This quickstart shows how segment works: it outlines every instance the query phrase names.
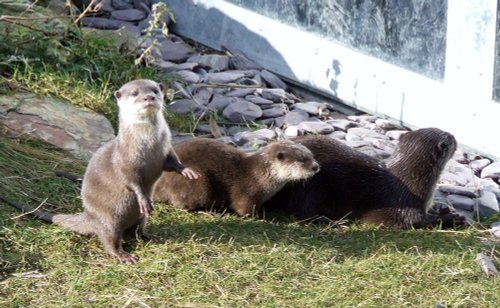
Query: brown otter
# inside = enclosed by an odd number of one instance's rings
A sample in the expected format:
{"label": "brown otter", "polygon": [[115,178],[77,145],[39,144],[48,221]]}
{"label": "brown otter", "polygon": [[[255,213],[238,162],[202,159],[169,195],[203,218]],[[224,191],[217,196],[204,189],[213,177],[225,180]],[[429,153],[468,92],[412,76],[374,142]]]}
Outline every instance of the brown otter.
{"label": "brown otter", "polygon": [[[119,130],[117,136],[97,150],[90,160],[83,179],[81,195],[84,209],[82,213],[73,215],[57,214],[36,211],[32,214],[45,221],[57,224],[81,234],[96,234],[103,244],[106,251],[125,263],[136,263],[139,258],[123,250],[121,242],[123,234],[137,231],[143,237],[147,217],[151,215],[153,210],[151,196],[153,186],[161,174],[163,169],[175,170],[190,179],[197,178],[197,174],[180,163],[171,145],[171,136],[169,128],[163,116],[162,111],[164,97],[161,84],[148,80],[134,80],[122,86],[115,94],[119,108]],[[24,211],[30,211],[27,207],[1,197],[5,201]]]}
{"label": "brown otter", "polygon": [[288,182],[308,178],[318,171],[319,167],[312,154],[306,147],[289,141],[277,142],[272,143],[251,154],[246,153],[241,150],[217,140],[200,138],[189,140],[175,146],[175,150],[181,159],[194,170],[201,174],[201,178],[194,184],[182,177],[172,172],[164,172],[158,181],[153,195],[155,200],[167,202],[177,207],[188,210],[209,209],[231,209],[241,216],[257,214],[262,203],[271,197]]}
{"label": "brown otter", "polygon": [[304,183],[290,183],[264,205],[271,208],[276,207],[301,219],[320,217],[335,220],[346,218],[389,227],[423,227],[441,223],[445,226],[464,223],[463,217],[447,212],[436,215],[428,214],[436,184],[445,165],[458,147],[454,136],[437,128],[424,128],[404,134],[394,152],[386,161],[378,160],[357,151],[340,142],[325,136],[307,136],[295,138],[295,142],[302,144],[312,151],[322,170]]}

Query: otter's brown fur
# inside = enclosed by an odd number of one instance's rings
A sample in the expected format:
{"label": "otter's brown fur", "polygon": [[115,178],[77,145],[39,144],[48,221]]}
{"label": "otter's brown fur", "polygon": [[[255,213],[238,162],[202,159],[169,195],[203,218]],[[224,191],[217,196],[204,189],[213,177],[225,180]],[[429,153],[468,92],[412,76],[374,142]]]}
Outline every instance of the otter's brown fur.
{"label": "otter's brown fur", "polygon": [[375,159],[351,148],[341,142],[325,136],[303,136],[294,140],[310,149],[322,169],[305,183],[290,183],[264,206],[277,207],[301,219],[324,217],[332,220],[349,219],[390,227],[424,227],[440,222],[444,225],[452,225],[456,223],[463,223],[463,217],[450,213],[434,216],[427,213],[431,203],[436,184],[445,165],[458,146],[453,135],[436,128],[426,128],[406,133],[401,138],[392,156],[385,161]]}
{"label": "otter's brown fur", "polygon": [[201,174],[201,178],[194,183],[172,172],[164,172],[155,187],[154,200],[168,202],[179,208],[190,210],[209,209],[231,209],[241,216],[257,214],[262,203],[271,197],[288,182],[308,178],[318,171],[319,167],[312,154],[306,147],[287,141],[272,143],[251,154],[246,153],[234,147],[217,140],[200,138],[187,141],[179,144],[174,147],[181,160],[194,170]]}
{"label": "otter's brown fur", "polygon": [[[119,108],[119,130],[117,136],[97,150],[90,160],[83,179],[81,195],[83,204],[83,212],[79,214],[53,214],[34,210],[33,215],[47,222],[54,223],[81,234],[96,234],[103,244],[106,251],[125,263],[136,263],[139,258],[123,250],[121,241],[124,234],[137,232],[143,237],[147,216],[151,215],[153,210],[151,196],[153,186],[161,174],[163,169],[173,169],[190,178],[198,177],[192,170],[183,167],[171,146],[171,134],[162,113],[163,99],[162,85],[150,80],[134,80],[122,86],[115,94]],[[2,198],[3,200],[24,211],[30,211],[26,206]]]}

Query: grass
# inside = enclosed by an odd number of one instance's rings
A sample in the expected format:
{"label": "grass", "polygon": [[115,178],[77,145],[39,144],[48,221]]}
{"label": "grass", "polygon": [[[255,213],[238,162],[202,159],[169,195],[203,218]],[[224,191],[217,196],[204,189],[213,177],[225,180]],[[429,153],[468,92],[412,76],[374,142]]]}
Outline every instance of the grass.
{"label": "grass", "polygon": [[[148,227],[149,232],[164,238],[161,243],[130,241],[124,246],[141,258],[136,266],[120,264],[104,252],[97,238],[76,235],[59,227],[42,223],[30,217],[18,217],[20,213],[4,204],[0,204],[0,306],[131,306],[230,307],[337,306],[341,307],[400,306],[429,307],[440,303],[447,307],[491,307],[500,301],[499,278],[485,276],[475,261],[476,253],[483,252],[498,259],[500,255],[499,243],[477,226],[462,230],[409,230],[405,231],[385,230],[355,224],[347,227],[333,228],[323,225],[304,225],[289,219],[273,220],[243,219],[230,215],[185,212],[164,204],[157,204],[155,214]],[[35,207],[47,198],[43,209],[60,212],[76,212],[81,210],[78,184],[54,176],[52,172],[58,168],[82,174],[86,163],[73,159],[65,153],[40,142],[2,138],[0,142],[0,192]]]}

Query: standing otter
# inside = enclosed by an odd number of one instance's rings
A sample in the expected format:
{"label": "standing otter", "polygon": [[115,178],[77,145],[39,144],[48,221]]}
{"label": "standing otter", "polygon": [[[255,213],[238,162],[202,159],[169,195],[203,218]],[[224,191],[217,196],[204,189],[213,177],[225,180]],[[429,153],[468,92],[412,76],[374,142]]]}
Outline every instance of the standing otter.
{"label": "standing otter", "polygon": [[[134,80],[122,86],[115,94],[119,108],[119,130],[117,136],[97,150],[90,160],[83,179],[81,195],[84,209],[82,213],[73,215],[57,214],[36,211],[31,214],[47,222],[54,223],[81,234],[96,234],[103,244],[106,251],[125,263],[137,263],[138,257],[124,251],[121,242],[123,234],[137,231],[143,237],[147,217],[151,215],[153,210],[151,196],[153,186],[161,174],[163,169],[175,170],[190,179],[198,178],[198,174],[181,165],[171,145],[171,134],[162,112],[164,98],[162,85],[150,80]],[[3,199],[3,200],[24,211],[30,211],[25,206]]]}
{"label": "standing otter", "polygon": [[458,146],[453,135],[436,128],[426,128],[404,134],[391,157],[385,163],[355,150],[340,142],[324,136],[313,136],[297,137],[295,141],[309,148],[321,166],[321,171],[304,183],[290,183],[264,206],[276,207],[301,219],[307,219],[321,216],[336,220],[347,218],[388,227],[423,227],[441,223],[446,226],[464,222],[463,217],[450,213],[445,213],[435,216],[428,214],[436,184],[445,165]]}
{"label": "standing otter", "polygon": [[177,207],[189,210],[230,208],[243,217],[258,213],[262,203],[271,197],[288,182],[308,178],[318,171],[319,167],[312,154],[306,147],[289,141],[271,143],[250,155],[234,147],[217,140],[200,138],[189,140],[175,146],[175,150],[181,159],[192,168],[201,174],[201,178],[194,185],[182,177],[170,172],[164,172],[155,186],[154,199],[170,203]]}

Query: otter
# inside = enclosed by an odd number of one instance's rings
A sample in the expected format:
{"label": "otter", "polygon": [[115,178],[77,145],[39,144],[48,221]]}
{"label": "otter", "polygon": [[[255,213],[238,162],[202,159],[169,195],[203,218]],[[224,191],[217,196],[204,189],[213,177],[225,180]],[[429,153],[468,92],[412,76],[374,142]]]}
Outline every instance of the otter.
{"label": "otter", "polygon": [[183,142],[174,146],[175,151],[184,162],[202,176],[194,185],[188,180],[172,172],[164,171],[157,183],[153,196],[154,200],[169,203],[179,208],[192,211],[206,209],[223,210],[227,209],[232,210],[241,216],[258,215],[262,204],[271,197],[288,182],[305,179],[318,172],[319,166],[308,149],[302,145],[287,141],[271,143],[252,153],[246,153],[241,150],[217,140],[204,138],[200,138]]}
{"label": "otter", "polygon": [[428,213],[436,185],[442,170],[457,148],[457,143],[453,135],[437,128],[426,128],[405,133],[401,138],[393,154],[385,161],[376,159],[357,151],[338,141],[326,136],[303,136],[293,139],[311,150],[321,167],[320,171],[304,183],[290,183],[263,206],[270,208],[277,208],[300,219],[338,220],[345,219],[380,225],[386,227],[415,228],[432,226],[440,223],[446,227],[465,223],[464,217],[446,211],[436,215]]}
{"label": "otter", "polygon": [[[83,208],[83,212],[79,214],[55,214],[39,211],[30,213],[47,222],[60,225],[79,234],[90,235],[97,235],[108,253],[118,258],[121,262],[134,264],[138,261],[138,257],[123,250],[121,242],[123,235],[137,233],[144,238],[149,238],[145,233],[146,220],[153,212],[151,194],[154,185],[162,173],[163,169],[174,170],[189,179],[196,179],[200,175],[182,165],[171,145],[171,133],[163,115],[164,94],[162,85],[150,80],[139,79],[128,82],[115,92],[119,110],[119,129],[116,137],[99,148],[90,159],[83,178],[81,193]],[[23,211],[29,212],[30,208],[2,197],[1,199]]]}

